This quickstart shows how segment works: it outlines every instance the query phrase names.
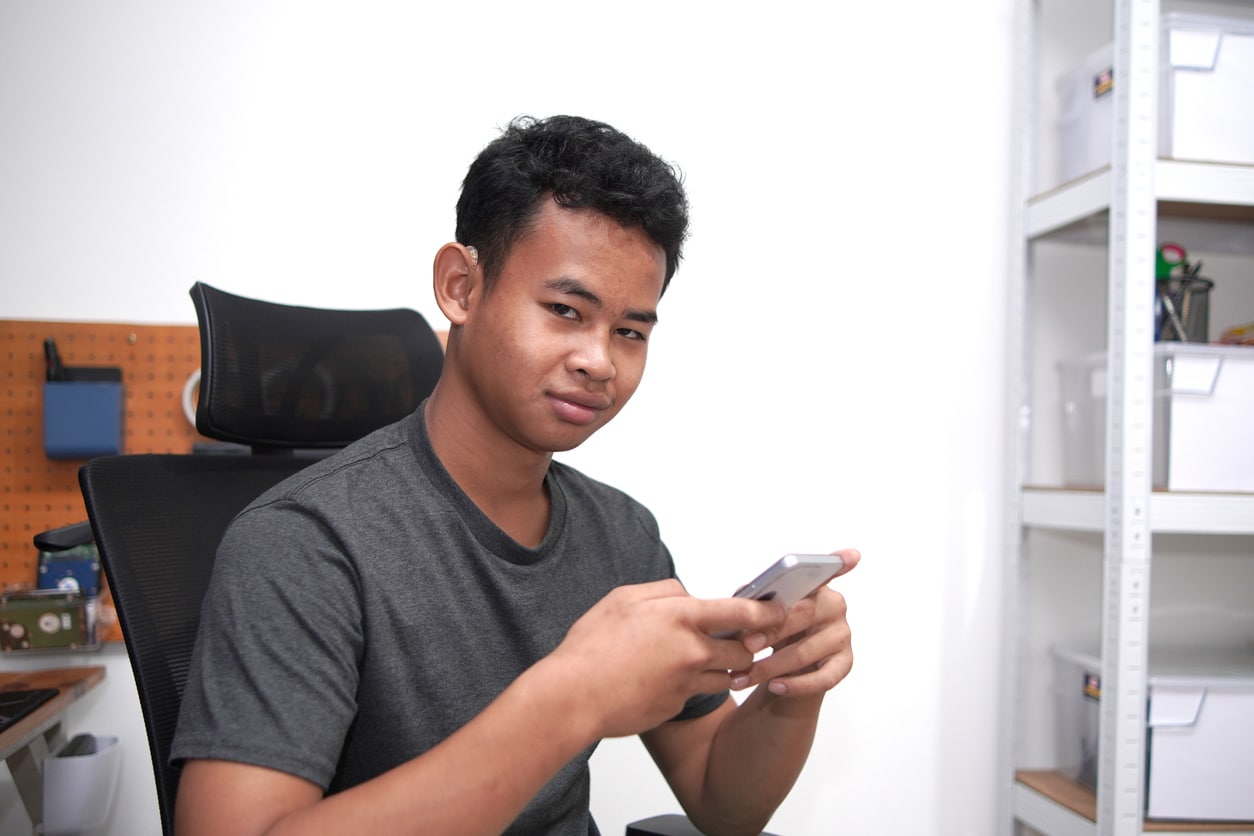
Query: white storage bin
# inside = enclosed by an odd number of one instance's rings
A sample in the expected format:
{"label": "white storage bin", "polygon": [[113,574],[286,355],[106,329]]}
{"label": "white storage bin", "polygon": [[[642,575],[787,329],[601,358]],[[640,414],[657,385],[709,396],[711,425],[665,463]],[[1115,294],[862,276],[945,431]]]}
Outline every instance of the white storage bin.
{"label": "white storage bin", "polygon": [[[1254,20],[1173,13],[1163,16],[1160,34],[1159,156],[1176,159],[1254,165]],[[1113,123],[1112,85],[1119,82],[1112,77],[1113,47],[1108,43],[1059,79],[1059,174],[1063,183],[1111,163]]]}
{"label": "white storage bin", "polygon": [[[1170,342],[1154,345],[1154,386],[1152,456],[1152,487],[1177,491],[1254,492],[1254,347]],[[1107,361],[1105,352],[1062,361],[1059,365],[1062,407],[1063,484],[1071,487],[1098,488],[1104,486],[1106,426]]]}
{"label": "white storage bin", "polygon": [[1057,126],[1059,146],[1059,183],[1065,183],[1111,163],[1112,154],[1113,104],[1113,43],[1108,43],[1094,52],[1059,80],[1058,89],[1060,111]]}
{"label": "white storage bin", "polygon": [[[1207,821],[1254,821],[1254,652],[1245,649],[1217,650],[1174,649],[1155,652],[1150,656],[1146,814],[1147,818]],[[1101,694],[1100,663],[1095,654],[1054,647],[1055,693],[1059,769],[1084,784],[1096,786],[1099,714]]]}

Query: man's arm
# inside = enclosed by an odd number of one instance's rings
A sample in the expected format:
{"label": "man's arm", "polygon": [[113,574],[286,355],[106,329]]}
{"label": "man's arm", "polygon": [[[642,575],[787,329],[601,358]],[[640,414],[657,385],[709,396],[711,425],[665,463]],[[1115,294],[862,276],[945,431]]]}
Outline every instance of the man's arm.
{"label": "man's arm", "polygon": [[433,749],[364,784],[325,798],[319,786],[287,773],[241,763],[212,760],[188,761],[180,782],[177,810],[177,830],[180,836],[207,834],[364,833],[501,833],[555,772],[591,742],[589,724],[579,722],[581,714],[571,702],[577,693],[557,687],[560,671],[546,671],[542,662],[524,674],[480,715]]}
{"label": "man's arm", "polygon": [[738,642],[712,639],[710,633],[736,629],[771,631],[782,622],[779,606],[735,599],[704,601],[689,597],[675,580],[617,588],[576,622],[558,648],[527,670],[479,715],[431,750],[361,785],[325,798],[317,785],[282,772],[225,761],[193,760],[186,764],[179,788],[177,826],[180,836],[229,832],[243,836],[292,833],[499,833],[505,829],[552,776],[581,751],[601,738],[639,733],[677,715],[692,694],[721,692],[729,686],[729,670],[749,669],[753,654]]}
{"label": "man's arm", "polygon": [[[688,815],[703,832],[714,834],[760,833],[792,787],[810,752],[823,695],[847,675],[852,665],[851,637],[845,614],[845,601],[840,594],[825,588],[792,609],[783,627],[744,637],[749,649],[758,649],[774,642],[774,653],[732,679],[735,689],[759,686],[739,707],[729,700],[709,715],[692,720],[666,723],[642,734],[642,738]],[[842,552],[850,569],[860,559],[857,551]]]}

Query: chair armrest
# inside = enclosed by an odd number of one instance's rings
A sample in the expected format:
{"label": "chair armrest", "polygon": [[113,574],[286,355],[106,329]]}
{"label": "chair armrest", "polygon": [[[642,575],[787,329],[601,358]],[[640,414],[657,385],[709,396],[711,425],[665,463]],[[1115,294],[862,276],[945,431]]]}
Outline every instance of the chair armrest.
{"label": "chair armrest", "polygon": [[[695,827],[686,816],[675,814],[664,814],[632,822],[627,825],[626,836],[703,836],[702,832]],[[764,832],[761,836],[774,836],[774,834]]]}
{"label": "chair armrest", "polygon": [[629,823],[626,830],[626,836],[702,836],[701,832],[694,827],[687,817],[675,814],[667,814],[655,816]]}

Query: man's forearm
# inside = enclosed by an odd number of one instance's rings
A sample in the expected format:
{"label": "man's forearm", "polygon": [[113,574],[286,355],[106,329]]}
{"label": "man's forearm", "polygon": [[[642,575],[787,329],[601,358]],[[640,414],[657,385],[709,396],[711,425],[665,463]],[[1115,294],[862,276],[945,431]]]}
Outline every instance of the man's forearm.
{"label": "man's forearm", "polygon": [[762,685],[723,720],[712,742],[706,769],[703,794],[698,807],[689,810],[689,815],[704,832],[715,834],[759,833],[790,791],[806,761],[814,738],[822,696],[782,698],[772,694]]}

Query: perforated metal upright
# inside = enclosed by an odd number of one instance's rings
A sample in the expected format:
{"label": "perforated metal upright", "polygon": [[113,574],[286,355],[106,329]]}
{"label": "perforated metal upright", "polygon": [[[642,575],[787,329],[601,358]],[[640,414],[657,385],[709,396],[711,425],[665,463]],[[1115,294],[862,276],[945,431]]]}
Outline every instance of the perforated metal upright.
{"label": "perforated metal upright", "polygon": [[1114,102],[1115,120],[1110,184],[1108,296],[1108,346],[1107,437],[1102,636],[1102,687],[1097,804],[1097,833],[1112,836],[1140,836],[1144,806],[1148,624],[1151,553],[1149,511],[1152,465],[1153,313],[1156,231],[1155,166],[1157,158],[1157,87],[1159,4],[1156,0],[1117,0],[1115,5]]}

